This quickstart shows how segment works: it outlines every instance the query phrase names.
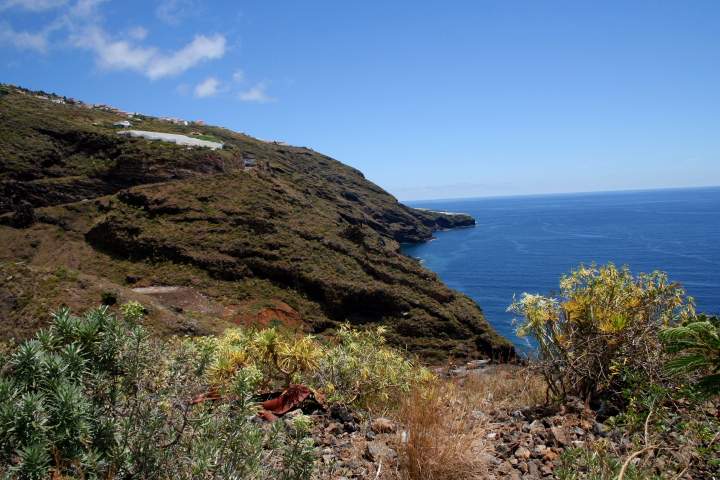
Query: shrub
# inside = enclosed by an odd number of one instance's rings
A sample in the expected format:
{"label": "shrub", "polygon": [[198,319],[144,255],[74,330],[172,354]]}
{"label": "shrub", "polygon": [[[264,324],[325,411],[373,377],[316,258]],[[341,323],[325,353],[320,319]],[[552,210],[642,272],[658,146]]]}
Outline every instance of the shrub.
{"label": "shrub", "polygon": [[144,306],[140,303],[136,301],[129,301],[121,306],[120,310],[125,320],[132,323],[136,323],[146,314],[146,310]]}
{"label": "shrub", "polygon": [[101,293],[101,304],[103,305],[107,305],[111,306],[116,304],[117,302],[117,296],[114,292],[106,291]]}
{"label": "shrub", "polygon": [[74,317],[66,308],[56,313],[50,326],[19,346],[9,355],[0,375],[0,473],[6,473],[7,478],[215,478],[271,478],[300,479],[309,478],[313,466],[314,450],[306,423],[296,422],[288,429],[279,421],[266,430],[251,421],[256,408],[252,399],[262,375],[250,368],[240,368],[227,380],[228,401],[194,404],[189,400],[208,389],[207,377],[212,351],[201,342],[176,339],[169,341],[154,340],[135,322],[141,319],[142,306],[134,303],[121,306],[125,318],[115,318],[106,307],[89,311],[82,317]]}
{"label": "shrub", "polygon": [[[602,442],[598,442],[591,447],[578,447],[565,450],[560,458],[559,464],[554,473],[559,480],[601,480],[618,478],[622,465],[622,459],[618,457]],[[654,474],[651,468],[633,465],[629,465],[623,473],[623,480],[653,480],[663,478]]]}
{"label": "shrub", "polygon": [[532,337],[538,345],[538,364],[554,396],[561,397],[570,394],[592,399],[621,387],[623,371],[641,372],[650,380],[659,380],[662,376],[663,352],[657,336],[661,328],[695,317],[692,302],[678,284],[669,282],[666,274],[658,272],[633,276],[626,266],[619,269],[612,264],[602,266],[583,266],[561,279],[559,298],[524,293],[520,299],[513,302],[508,309],[524,317],[518,329],[518,335]]}
{"label": "shrub", "polygon": [[335,340],[329,344],[321,343],[312,336],[283,331],[274,327],[256,331],[237,329],[228,330],[222,337],[196,340],[196,344],[210,352],[211,359],[209,371],[210,382],[220,388],[241,369],[253,368],[261,373],[261,387],[266,389],[272,386],[286,386],[292,382],[305,383],[326,394],[328,401],[346,404],[362,408],[397,406],[400,399],[414,387],[431,380],[433,376],[430,371],[409,360],[404,353],[387,345],[383,328],[356,330],[344,325],[338,330]]}
{"label": "shrub", "polygon": [[216,385],[221,386],[241,368],[252,366],[262,373],[262,387],[266,388],[279,380],[284,388],[294,381],[300,381],[300,375],[315,367],[322,353],[322,346],[312,337],[279,330],[276,326],[261,330],[251,330],[233,329],[226,331],[224,335],[215,340],[210,338],[210,350],[216,352],[210,370],[211,381]]}
{"label": "shrub", "polygon": [[715,395],[720,394],[720,318],[701,316],[697,319],[681,325],[665,329],[661,334],[661,338],[669,353],[675,355],[667,364],[668,370],[674,374],[681,374],[685,373],[701,375],[697,382],[697,388],[706,395]]}
{"label": "shrub", "polygon": [[385,329],[381,327],[359,331],[343,325],[337,332],[337,342],[325,349],[311,380],[313,384],[327,394],[328,400],[370,409],[393,407],[414,388],[430,382],[435,376],[428,370],[412,361],[402,352],[387,345],[385,337]]}

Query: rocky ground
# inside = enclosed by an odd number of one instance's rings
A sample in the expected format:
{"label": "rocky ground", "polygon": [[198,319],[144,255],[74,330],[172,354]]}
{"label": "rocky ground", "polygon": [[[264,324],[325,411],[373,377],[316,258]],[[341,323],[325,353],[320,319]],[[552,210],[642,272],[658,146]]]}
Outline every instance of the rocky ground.
{"label": "rocky ground", "polygon": [[[582,452],[587,447],[594,447],[625,459],[644,445],[633,444],[624,429],[614,429],[608,424],[598,421],[595,414],[580,399],[570,397],[562,406],[521,406],[497,391],[485,396],[485,402],[476,403],[477,398],[467,399],[478,408],[472,409],[451,405],[449,410],[437,411],[436,415],[447,415],[449,411],[456,411],[462,423],[462,437],[466,443],[466,453],[473,472],[461,478],[530,480],[557,478],[588,478],[582,475],[589,466],[581,460],[568,460],[568,452]],[[404,454],[411,431],[394,416],[370,415],[336,406],[325,412],[317,411],[310,415],[314,423],[313,434],[318,454],[316,479],[404,479],[402,464],[408,460]],[[679,432],[670,434],[677,442],[676,446],[637,456],[630,461],[629,465],[651,464],[650,472],[661,475],[665,466],[689,466],[673,478],[682,479],[709,478],[701,465],[693,465],[691,449]],[[444,370],[450,382],[456,385],[469,379],[474,381],[506,374],[516,375],[522,367],[498,366],[472,362],[465,365]],[[707,404],[711,415],[719,415],[716,404]],[[296,409],[288,414],[289,419],[302,412]],[[518,395],[517,400],[522,401],[523,395]]]}

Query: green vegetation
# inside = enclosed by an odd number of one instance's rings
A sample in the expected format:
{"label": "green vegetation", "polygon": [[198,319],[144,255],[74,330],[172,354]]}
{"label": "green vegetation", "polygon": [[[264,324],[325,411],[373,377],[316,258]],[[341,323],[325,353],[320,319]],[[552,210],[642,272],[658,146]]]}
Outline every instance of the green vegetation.
{"label": "green vegetation", "polygon": [[[67,478],[208,478],[273,478],[296,479],[309,478],[316,457],[310,433],[311,423],[302,415],[266,428],[254,421],[257,394],[295,382],[304,382],[320,392],[329,392],[328,401],[384,410],[403,395],[431,380],[434,376],[385,344],[382,329],[362,332],[343,327],[336,342],[321,342],[314,338],[272,328],[260,330],[232,329],[221,337],[175,338],[166,341],[154,339],[139,324],[145,308],[135,301],[121,305],[122,318],[116,318],[105,305],[76,318],[65,308],[54,314],[50,326],[16,347],[3,349],[0,382],[0,470],[12,478],[47,478],[50,474]],[[219,393],[219,401],[193,402],[194,397],[209,391]]]}
{"label": "green vegetation", "polygon": [[692,302],[685,297],[684,290],[677,284],[669,282],[667,275],[660,272],[633,276],[629,270],[611,265],[583,267],[560,279],[560,298],[525,294],[510,306],[509,310],[522,315],[524,319],[517,330],[520,336],[530,336],[537,342],[539,350],[538,363],[553,394],[559,396],[574,395],[591,400],[622,388],[622,371],[641,373],[651,379],[660,381],[663,356],[657,333],[663,328],[694,317]]}
{"label": "green vegetation", "polygon": [[525,294],[508,308],[524,317],[518,328],[519,334],[531,336],[538,344],[538,358],[532,361],[532,366],[543,375],[556,400],[563,400],[569,396],[579,396],[596,409],[599,416],[622,435],[625,454],[618,452],[604,439],[586,446],[566,450],[556,474],[562,479],[641,478],[680,478],[688,470],[708,479],[720,472],[719,420],[716,414],[720,364],[720,339],[717,319],[695,314],[692,301],[678,284],[669,281],[666,274],[659,272],[634,276],[628,269],[611,265],[582,267],[561,279],[559,298]]}
{"label": "green vegetation", "polygon": [[[561,463],[555,474],[559,480],[603,480],[617,478],[622,467],[622,460],[599,444],[594,448],[574,448],[566,450],[561,457]],[[624,474],[624,480],[659,480],[663,477],[654,474],[652,468],[629,465]]]}
{"label": "green vegetation", "polygon": [[292,383],[304,383],[323,393],[328,401],[368,410],[388,410],[413,389],[431,382],[434,377],[429,370],[408,359],[407,355],[387,345],[383,328],[357,330],[343,325],[330,340],[321,341],[310,335],[301,335],[273,327],[260,330],[231,329],[219,337],[207,337],[195,340],[205,350],[213,352],[213,358],[209,368],[209,376],[211,384],[222,389],[242,370],[253,369],[261,387],[286,386]]}
{"label": "green vegetation", "polygon": [[124,319],[117,319],[104,307],[88,312],[84,317],[74,317],[66,308],[56,313],[50,326],[5,355],[0,383],[0,469],[10,478],[150,478],[309,478],[314,459],[312,440],[308,436],[309,424],[303,416],[297,417],[287,426],[278,421],[270,428],[262,428],[251,420],[255,409],[252,399],[259,379],[243,369],[229,379],[227,388],[233,399],[214,404],[210,402],[193,405],[190,398],[207,388],[207,353],[193,342],[178,340],[167,342],[153,340],[135,321],[139,318],[138,305],[123,306]]}
{"label": "green vegetation", "polygon": [[720,319],[716,317],[709,317],[703,315],[682,325],[666,329],[661,333],[661,337],[669,352],[677,355],[666,365],[673,374],[701,374],[696,387],[707,395],[720,395]]}
{"label": "green vegetation", "polygon": [[[388,342],[434,360],[480,354],[509,358],[515,355],[511,344],[492,330],[473,300],[444,286],[434,274],[401,253],[399,243],[428,240],[435,229],[474,224],[474,219],[464,215],[448,215],[409,208],[363,177],[361,172],[310,149],[270,143],[221,128],[194,124],[185,126],[150,117],[142,118],[142,130],[209,136],[225,144],[223,150],[189,149],[178,145],[119,136],[112,123],[128,118],[119,112],[77,104],[58,104],[8,85],[8,94],[0,98],[0,240],[6,248],[0,251],[0,262],[22,262],[28,271],[14,286],[0,285],[0,308],[4,333],[24,339],[33,334],[37,326],[28,324],[29,309],[14,300],[19,297],[40,299],[36,314],[65,304],[81,309],[96,303],[103,291],[116,293],[118,304],[138,297],[130,290],[136,286],[170,285],[188,287],[213,305],[173,304],[171,296],[140,298],[150,308],[145,325],[162,334],[218,334],[231,326],[287,322],[311,332],[333,331],[345,323],[386,327]],[[78,271],[78,282],[63,281],[56,289],[40,288],[46,271],[62,267]],[[254,310],[257,304],[282,305],[283,313]],[[242,160],[251,155],[260,167],[246,172]]]}
{"label": "green vegetation", "polygon": [[207,134],[195,134],[197,135],[192,135],[193,137],[198,139],[203,140],[214,142],[221,142],[221,139],[218,138],[213,135]]}

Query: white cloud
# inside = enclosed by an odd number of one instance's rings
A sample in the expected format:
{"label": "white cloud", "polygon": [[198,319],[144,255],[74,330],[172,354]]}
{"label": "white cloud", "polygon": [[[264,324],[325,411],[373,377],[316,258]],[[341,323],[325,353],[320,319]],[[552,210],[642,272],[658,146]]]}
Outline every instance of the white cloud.
{"label": "white cloud", "polygon": [[128,31],[128,36],[134,40],[144,40],[147,36],[148,32],[148,30],[141,26],[137,26],[132,28]]}
{"label": "white cloud", "polygon": [[128,69],[142,72],[146,70],[150,62],[157,54],[157,49],[134,46],[127,41],[122,40],[116,41],[111,40],[103,30],[96,26],[85,28],[81,33],[73,35],[72,40],[75,47],[89,49],[95,52],[97,63],[101,68],[111,70],[123,70]]}
{"label": "white cloud", "polygon": [[[222,58],[226,50],[226,38],[221,34],[207,35],[197,35],[188,43],[178,50],[167,52],[144,42],[148,33],[144,27],[136,26],[119,34],[108,33],[102,26],[103,17],[97,7],[109,0],[64,0],[0,0],[0,11],[13,7],[36,11],[65,6],[60,11],[56,18],[38,32],[16,31],[9,23],[0,21],[0,44],[6,44],[21,49],[44,51],[52,44],[49,37],[55,32],[62,31],[66,38],[66,43],[74,47],[93,52],[98,67],[108,70],[129,70],[138,72],[152,79],[157,79],[177,75],[206,61]],[[172,0],[162,2],[163,8],[186,10],[194,4],[194,0]]]}
{"label": "white cloud", "polygon": [[97,14],[96,10],[99,5],[109,0],[78,0],[69,11],[72,16],[84,18],[95,16]]}
{"label": "white cloud", "polygon": [[162,0],[156,9],[156,16],[162,21],[171,25],[177,25],[185,18],[189,17],[190,15],[197,14],[200,7],[196,1],[192,0]]}
{"label": "white cloud", "polygon": [[219,90],[220,83],[215,77],[209,77],[197,85],[194,90],[195,96],[199,98],[204,98],[213,96],[217,94]]}
{"label": "white cloud", "polygon": [[95,54],[97,63],[101,68],[111,70],[132,70],[140,72],[152,79],[156,79],[181,73],[203,61],[222,57],[225,52],[225,39],[221,34],[210,37],[200,35],[195,37],[192,42],[176,52],[168,54],[160,53],[156,47],[137,45],[125,39],[113,40],[100,28],[96,26],[85,28],[81,33],[73,35],[72,42],[76,47],[92,50]]}
{"label": "white cloud", "polygon": [[66,4],[68,0],[5,0],[0,3],[0,11],[3,10],[16,7],[37,12],[56,8]]}
{"label": "white cloud", "polygon": [[233,73],[232,77],[233,81],[238,83],[242,82],[245,78],[245,74],[242,70],[238,69]]}
{"label": "white cloud", "polygon": [[264,103],[275,101],[275,98],[269,96],[266,91],[266,83],[261,82],[247,90],[238,94],[238,99],[245,102],[249,102]]}
{"label": "white cloud", "polygon": [[47,48],[47,32],[32,33],[23,31],[15,31],[8,23],[0,23],[0,44],[9,44],[19,49],[30,50],[35,50],[41,52],[45,52]]}
{"label": "white cloud", "polygon": [[183,72],[188,69],[203,61],[224,57],[226,41],[224,36],[218,34],[211,37],[200,35],[196,36],[190,43],[178,51],[170,55],[159,55],[152,59],[147,68],[146,73],[149,77],[153,79],[176,74]]}

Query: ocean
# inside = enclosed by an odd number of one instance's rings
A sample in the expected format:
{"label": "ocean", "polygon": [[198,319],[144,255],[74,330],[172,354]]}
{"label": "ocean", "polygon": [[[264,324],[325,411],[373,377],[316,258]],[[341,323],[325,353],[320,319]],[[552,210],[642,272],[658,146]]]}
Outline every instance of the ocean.
{"label": "ocean", "polygon": [[402,246],[407,255],[418,258],[448,285],[470,296],[481,306],[489,323],[524,352],[532,347],[514,334],[513,314],[505,312],[515,296],[525,292],[547,294],[557,293],[560,276],[581,264],[613,262],[618,265],[628,265],[634,273],[661,270],[668,273],[671,280],[680,282],[694,299],[699,312],[720,314],[720,187],[706,188],[546,195],[407,202],[412,206],[441,211],[468,213],[476,219],[476,227],[437,232],[436,239],[426,243]]}

